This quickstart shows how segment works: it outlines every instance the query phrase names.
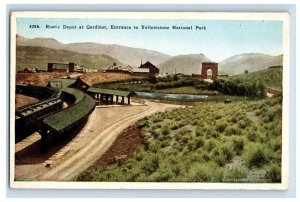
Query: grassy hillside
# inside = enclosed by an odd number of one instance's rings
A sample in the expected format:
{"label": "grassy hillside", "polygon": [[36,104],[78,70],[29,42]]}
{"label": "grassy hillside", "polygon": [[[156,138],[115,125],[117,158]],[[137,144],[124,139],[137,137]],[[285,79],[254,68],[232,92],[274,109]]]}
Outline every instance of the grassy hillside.
{"label": "grassy hillside", "polygon": [[227,74],[232,75],[236,75],[241,74],[246,70],[250,72],[254,72],[265,69],[271,66],[281,66],[282,64],[283,55],[273,56],[265,54],[257,53],[246,53],[248,54],[244,54],[236,55],[226,59],[219,63],[219,70],[224,72]]}
{"label": "grassy hillside", "polygon": [[90,168],[81,174],[76,180],[81,181],[147,181],[195,182],[281,182],[281,137],[282,109],[280,97],[256,101],[246,102],[236,102],[231,104],[215,103],[203,103],[198,106],[179,109],[164,113],[157,113],[140,121],[139,125],[143,138],[143,144],[137,152],[131,155],[123,162],[107,166]]}
{"label": "grassy hillside", "polygon": [[99,55],[85,54],[64,50],[58,50],[47,48],[42,47],[22,46],[17,46],[16,55],[17,59],[16,64],[17,70],[25,69],[26,68],[30,68],[47,69],[48,63],[66,63],[73,62],[77,64],[86,68],[101,69],[104,67],[112,66],[113,63],[116,62],[118,66],[122,64],[118,60],[109,56],[103,54]]}
{"label": "grassy hillside", "polygon": [[271,69],[267,69],[255,72],[245,74],[242,74],[230,77],[228,78],[235,79],[240,79],[246,82],[255,81],[259,81],[265,84],[265,86],[278,89],[282,89],[282,72],[281,68],[269,68]]}

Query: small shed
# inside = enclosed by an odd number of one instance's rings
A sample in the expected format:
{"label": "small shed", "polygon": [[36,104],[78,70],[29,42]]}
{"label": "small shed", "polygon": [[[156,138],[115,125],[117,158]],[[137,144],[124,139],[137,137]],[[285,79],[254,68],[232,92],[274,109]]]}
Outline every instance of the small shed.
{"label": "small shed", "polygon": [[[97,101],[100,103],[98,104],[125,104],[125,96],[127,99],[127,104],[130,105],[130,100],[131,96],[135,95],[135,92],[131,91],[123,91],[110,89],[106,89],[94,87],[90,87],[86,92],[91,96]],[[118,98],[120,97],[121,99]]]}

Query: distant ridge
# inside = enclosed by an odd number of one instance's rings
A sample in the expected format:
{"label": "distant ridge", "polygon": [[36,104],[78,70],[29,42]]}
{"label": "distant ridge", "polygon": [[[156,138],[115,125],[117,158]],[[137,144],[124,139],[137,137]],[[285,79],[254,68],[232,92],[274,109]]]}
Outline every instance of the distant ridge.
{"label": "distant ridge", "polygon": [[52,38],[38,38],[28,39],[19,35],[16,36],[17,42],[17,46],[36,46],[49,48],[54,49],[63,49],[75,52],[87,54],[105,54],[117,59],[121,62],[133,66],[139,66],[141,61],[151,61],[155,66],[170,58],[170,56],[166,54],[155,51],[145,49],[135,48],[128,47],[115,44],[109,45],[91,42],[75,43],[64,44]]}
{"label": "distant ridge", "polygon": [[248,54],[244,54],[236,55],[226,59],[219,63],[219,71],[225,72],[226,73],[230,75],[236,75],[244,73],[246,69],[249,72],[254,72],[266,69],[271,66],[282,66],[283,55],[273,56],[265,54],[257,53],[246,53]]}
{"label": "distant ridge", "polygon": [[194,74],[201,74],[202,63],[205,62],[213,62],[203,54],[191,54],[189,55],[180,55],[172,57],[166,61],[159,65],[160,71],[160,73],[164,75],[167,74],[181,73],[189,75]]}

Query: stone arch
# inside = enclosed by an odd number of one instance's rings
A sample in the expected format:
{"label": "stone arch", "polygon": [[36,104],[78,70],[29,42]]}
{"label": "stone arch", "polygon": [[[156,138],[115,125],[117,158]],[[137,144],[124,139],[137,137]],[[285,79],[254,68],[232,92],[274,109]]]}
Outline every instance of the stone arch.
{"label": "stone arch", "polygon": [[218,76],[218,63],[208,62],[204,63],[202,63],[202,67],[201,76],[202,79],[206,79],[208,78],[207,75],[208,77],[207,73],[210,68],[212,71],[212,78],[210,79],[215,80],[216,80]]}
{"label": "stone arch", "polygon": [[207,71],[207,77],[208,79],[212,79],[212,69],[210,68],[208,69],[207,69],[206,73]]}

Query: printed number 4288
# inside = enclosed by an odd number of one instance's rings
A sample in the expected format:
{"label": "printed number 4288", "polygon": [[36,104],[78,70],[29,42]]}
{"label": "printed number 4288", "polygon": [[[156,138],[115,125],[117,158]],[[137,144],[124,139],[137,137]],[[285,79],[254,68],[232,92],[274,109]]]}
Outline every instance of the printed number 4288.
{"label": "printed number 4288", "polygon": [[40,26],[38,25],[30,25],[29,28],[40,28]]}

